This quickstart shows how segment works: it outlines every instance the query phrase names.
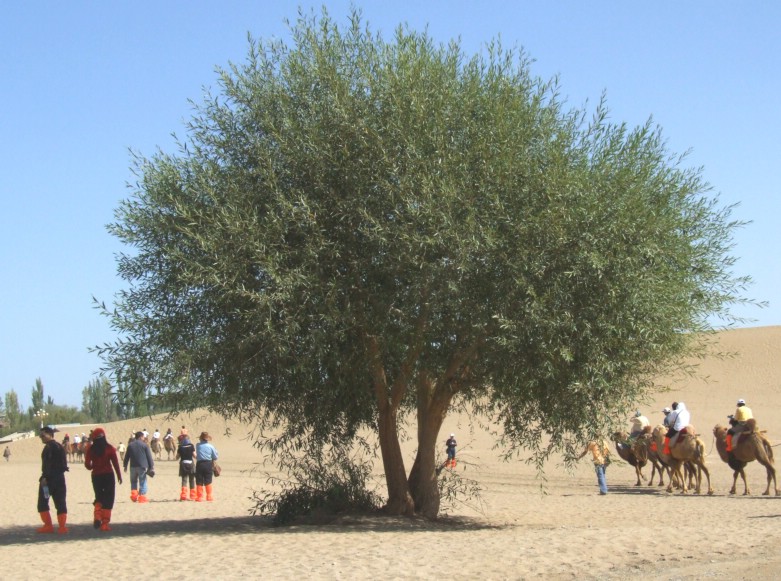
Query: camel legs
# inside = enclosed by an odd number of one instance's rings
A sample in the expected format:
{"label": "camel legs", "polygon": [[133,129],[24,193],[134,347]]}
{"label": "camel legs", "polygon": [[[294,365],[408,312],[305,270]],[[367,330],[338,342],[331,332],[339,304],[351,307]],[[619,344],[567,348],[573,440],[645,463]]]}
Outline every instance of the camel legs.
{"label": "camel legs", "polygon": [[773,465],[769,463],[766,463],[765,466],[767,473],[767,487],[763,494],[766,496],[770,494],[771,484],[771,480],[772,482],[774,491],[776,496],[779,496],[781,493],[778,488],[776,481],[776,471]]}
{"label": "camel legs", "polygon": [[751,494],[748,487],[746,478],[744,470],[735,470],[733,473],[733,485],[729,493],[732,495],[736,494],[736,485],[738,476],[741,476],[744,486],[744,491],[743,495],[749,495]]}

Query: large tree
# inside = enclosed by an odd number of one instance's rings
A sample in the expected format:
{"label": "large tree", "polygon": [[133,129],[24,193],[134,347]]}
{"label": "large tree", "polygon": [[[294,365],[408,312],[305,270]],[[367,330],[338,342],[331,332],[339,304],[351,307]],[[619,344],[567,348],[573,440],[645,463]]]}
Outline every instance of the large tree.
{"label": "large tree", "polygon": [[[324,11],[320,18],[302,15],[291,28],[291,42],[251,42],[247,61],[219,72],[219,91],[198,104],[179,152],[136,158],[134,192],[119,208],[110,231],[133,250],[119,257],[119,272],[129,285],[108,312],[121,339],[99,349],[121,388],[161,394],[179,410],[203,406],[277,429],[275,444],[340,444],[366,426],[378,434],[388,493],[387,509],[394,513],[436,515],[439,508],[434,449],[447,411],[459,403],[502,419],[508,446],[528,449],[538,461],[593,432],[652,388],[652,378],[698,350],[712,316],[729,317],[729,304],[740,301],[747,279],[732,274],[730,208],[721,207],[700,174],[667,151],[659,130],[650,123],[637,128],[608,122],[603,99],[592,113],[566,106],[555,83],[534,78],[523,50],[505,50],[494,41],[480,55],[467,56],[457,42],[439,46],[426,34],[399,27],[390,42],[371,32],[357,13],[341,28]],[[398,432],[405,420],[417,422],[417,452],[408,472]]]}

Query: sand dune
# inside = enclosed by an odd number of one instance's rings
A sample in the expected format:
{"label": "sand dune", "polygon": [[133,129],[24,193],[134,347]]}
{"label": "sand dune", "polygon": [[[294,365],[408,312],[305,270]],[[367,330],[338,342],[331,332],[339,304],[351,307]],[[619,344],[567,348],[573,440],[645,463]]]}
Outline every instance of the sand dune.
{"label": "sand dune", "polygon": [[674,400],[685,401],[706,444],[715,492],[714,496],[669,495],[655,486],[635,487],[632,467],[613,464],[608,472],[610,495],[599,497],[593,470],[585,459],[572,474],[555,462],[547,468],[544,495],[533,468],[521,462],[500,462],[492,437],[482,429],[467,433],[468,417],[455,415],[447,419],[442,432],[456,431],[467,446],[459,455],[461,473],[478,481],[482,489],[483,511],[460,505],[436,523],[399,519],[355,518],[324,526],[271,527],[266,520],[250,516],[252,492],[264,487],[260,456],[246,437],[247,427],[206,414],[194,414],[166,422],[162,417],[117,422],[106,426],[109,442],[118,443],[140,428],[178,431],[183,422],[193,434],[205,429],[212,434],[225,472],[216,482],[214,503],[178,502],[177,462],[161,460],[150,484],[150,504],[131,504],[128,483],[121,487],[114,513],[114,531],[102,534],[91,527],[91,487],[88,471],[75,464],[67,475],[70,535],[36,535],[37,517],[35,509],[41,445],[37,439],[12,443],[11,462],[0,461],[0,475],[5,486],[0,504],[0,538],[5,579],[34,579],[44,574],[62,579],[83,579],[96,571],[96,559],[105,559],[105,573],[117,579],[147,577],[167,579],[429,579],[449,577],[459,579],[698,579],[707,578],[774,579],[780,575],[781,497],[763,497],[765,470],[754,463],[746,470],[755,496],[729,496],[733,472],[718,459],[710,433],[715,423],[724,423],[738,398],[746,399],[772,442],[781,442],[781,326],[729,331],[720,336],[721,347],[736,354],[732,359],[703,361],[702,373],[709,378],[671,382],[671,389],[641,409],[655,422],[662,420],[660,410]]}

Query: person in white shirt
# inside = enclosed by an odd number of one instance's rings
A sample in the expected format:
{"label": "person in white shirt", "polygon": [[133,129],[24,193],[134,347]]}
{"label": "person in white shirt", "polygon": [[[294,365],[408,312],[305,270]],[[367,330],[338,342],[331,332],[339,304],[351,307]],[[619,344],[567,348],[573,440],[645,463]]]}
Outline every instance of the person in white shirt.
{"label": "person in white shirt", "polygon": [[155,431],[153,434],[153,439],[155,440],[159,440],[160,438],[160,434],[159,429],[155,429]]}
{"label": "person in white shirt", "polygon": [[691,420],[690,412],[688,411],[684,402],[674,402],[672,406],[673,410],[668,417],[668,423],[670,427],[665,437],[663,453],[668,455],[671,453],[670,448],[670,440],[689,425]]}
{"label": "person in white shirt", "polygon": [[650,425],[650,422],[638,409],[631,421],[632,427],[630,437],[635,438],[643,433],[645,428]]}

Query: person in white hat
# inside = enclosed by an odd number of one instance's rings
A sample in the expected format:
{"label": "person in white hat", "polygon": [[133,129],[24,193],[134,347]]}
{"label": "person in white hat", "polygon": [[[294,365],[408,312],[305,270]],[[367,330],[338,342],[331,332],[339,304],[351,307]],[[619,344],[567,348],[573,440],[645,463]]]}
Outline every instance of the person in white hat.
{"label": "person in white hat", "polygon": [[744,399],[739,399],[737,402],[737,408],[731,419],[732,427],[728,430],[726,439],[727,443],[727,451],[731,452],[736,445],[741,433],[744,429],[747,421],[753,418],[752,410],[747,406]]}
{"label": "person in white hat", "polygon": [[663,408],[662,413],[664,414],[663,425],[668,428],[670,427],[669,422],[669,417],[672,410],[668,407],[664,407],[666,408]]}
{"label": "person in white hat", "polygon": [[449,437],[446,442],[446,446],[447,458],[443,466],[444,467],[456,468],[456,448],[457,444],[454,433],[451,433]]}

